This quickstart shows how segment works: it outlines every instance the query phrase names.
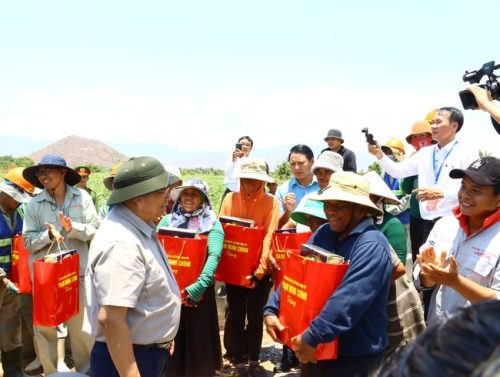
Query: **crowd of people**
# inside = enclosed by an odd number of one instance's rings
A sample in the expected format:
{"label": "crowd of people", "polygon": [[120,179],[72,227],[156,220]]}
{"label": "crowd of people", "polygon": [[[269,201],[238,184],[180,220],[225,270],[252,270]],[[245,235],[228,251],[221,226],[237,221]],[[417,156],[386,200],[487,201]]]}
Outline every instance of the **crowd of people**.
{"label": "crowd of people", "polygon": [[[385,143],[368,144],[368,149],[383,169],[382,177],[373,172],[357,175],[356,152],[345,148],[341,130],[331,128],[324,139],[328,146],[316,157],[307,145],[294,145],[287,156],[292,178],[278,185],[264,160],[251,155],[255,141],[249,136],[240,137],[228,161],[224,183],[226,187],[220,209],[213,207],[207,183],[195,177],[183,180],[178,168],[164,165],[154,157],[135,157],[116,165],[103,182],[111,195],[96,209],[95,192],[86,186],[90,169],[82,165],[72,170],[60,155],[47,154],[34,166],[9,170],[0,186],[0,346],[4,377],[58,373],[60,333],[66,331],[76,371],[93,376],[267,376],[259,360],[264,328],[276,342],[287,326],[280,319],[282,285],[272,290],[278,265],[271,248],[273,232],[313,232],[308,242],[343,257],[350,264],[338,287],[302,333],[294,334],[273,372],[285,372],[298,367],[304,376],[432,376],[441,364],[447,367],[438,374],[456,376],[499,372],[500,326],[498,315],[500,292],[500,159],[491,156],[481,157],[456,136],[464,125],[463,113],[454,107],[440,107],[414,123],[405,143],[391,135]],[[15,235],[22,235],[24,247],[29,254],[29,276],[35,284],[34,264],[53,250],[78,250],[80,264],[75,278],[79,283],[79,306],[75,314],[57,326],[33,325],[32,315],[34,302],[31,293],[20,293],[12,275],[12,244]],[[258,242],[258,262],[242,284],[225,283],[226,300],[224,332],[221,344],[214,277],[226,246],[222,216],[250,220],[263,232]],[[180,289],[172,266],[157,233],[163,227],[194,231],[207,239],[202,268],[193,283]],[[21,322],[24,317],[34,340],[36,359],[22,371],[22,357]],[[336,359],[316,360],[317,346],[339,339]],[[467,343],[476,351],[473,356],[457,343]],[[490,105],[481,106],[497,120]],[[454,358],[439,355],[449,349]],[[426,365],[418,361],[425,353]]]}

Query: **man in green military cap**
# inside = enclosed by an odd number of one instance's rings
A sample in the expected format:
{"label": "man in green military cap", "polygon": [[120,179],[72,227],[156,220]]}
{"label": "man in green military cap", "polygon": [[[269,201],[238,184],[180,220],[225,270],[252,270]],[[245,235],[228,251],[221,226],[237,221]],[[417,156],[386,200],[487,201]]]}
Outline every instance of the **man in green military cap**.
{"label": "man in green military cap", "polygon": [[113,206],[98,230],[91,246],[86,276],[86,320],[82,329],[96,338],[91,357],[91,369],[94,377],[105,377],[115,375],[160,377],[164,371],[171,344],[178,330],[181,304],[180,293],[166,254],[158,240],[153,220],[165,213],[169,175],[161,163],[152,157],[136,157],[124,162],[114,177],[113,190],[107,203]]}
{"label": "man in green military cap", "polygon": [[81,177],[81,178],[80,182],[75,186],[86,191],[90,195],[95,208],[97,208],[97,193],[89,187],[87,185],[91,171],[89,167],[84,165],[80,165],[82,166],[78,166],[74,169]]}

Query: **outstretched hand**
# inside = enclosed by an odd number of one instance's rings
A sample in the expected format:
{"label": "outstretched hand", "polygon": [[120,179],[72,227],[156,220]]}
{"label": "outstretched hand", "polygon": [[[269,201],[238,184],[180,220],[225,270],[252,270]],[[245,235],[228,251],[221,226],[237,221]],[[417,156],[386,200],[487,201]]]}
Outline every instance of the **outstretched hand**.
{"label": "outstretched hand", "polygon": [[283,331],[285,328],[281,323],[277,317],[273,315],[269,316],[264,317],[264,323],[266,328],[266,332],[270,335],[273,340],[279,342],[278,333],[279,332]]}

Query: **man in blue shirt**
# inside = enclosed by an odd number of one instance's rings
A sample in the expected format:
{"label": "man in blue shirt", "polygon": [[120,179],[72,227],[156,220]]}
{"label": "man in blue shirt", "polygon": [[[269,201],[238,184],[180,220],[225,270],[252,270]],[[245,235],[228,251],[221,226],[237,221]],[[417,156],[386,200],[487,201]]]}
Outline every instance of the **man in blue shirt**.
{"label": "man in blue shirt", "polygon": [[[349,268],[340,285],[328,300],[322,310],[310,324],[306,330],[292,339],[297,357],[303,363],[312,363],[309,368],[310,376],[366,376],[380,361],[387,344],[387,300],[392,267],[389,245],[386,239],[373,225],[372,216],[382,213],[369,199],[369,183],[365,178],[351,172],[339,172],[332,175],[329,187],[319,194],[312,195],[310,199],[322,201],[328,222],[316,231],[309,242],[341,255],[349,261]],[[277,289],[265,308],[265,319],[266,329],[273,339],[277,340],[277,332],[283,330],[284,326],[278,321],[280,288]],[[339,336],[338,359],[317,361],[313,357],[318,344],[332,341]]]}
{"label": "man in blue shirt", "polygon": [[293,177],[289,181],[285,182],[278,187],[275,196],[280,204],[280,212],[281,214],[278,226],[279,229],[288,221],[292,212],[296,207],[302,198],[307,194],[319,191],[319,186],[312,172],[312,167],[314,163],[314,155],[312,151],[307,145],[299,144],[291,148],[288,159]]}

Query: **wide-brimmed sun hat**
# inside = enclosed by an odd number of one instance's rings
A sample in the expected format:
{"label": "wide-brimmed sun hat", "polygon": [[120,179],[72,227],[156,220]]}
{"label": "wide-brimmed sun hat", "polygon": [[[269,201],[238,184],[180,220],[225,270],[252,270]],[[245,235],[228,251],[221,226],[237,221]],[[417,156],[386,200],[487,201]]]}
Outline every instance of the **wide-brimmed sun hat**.
{"label": "wide-brimmed sun hat", "polygon": [[184,182],[182,186],[179,186],[172,189],[170,193],[171,198],[174,202],[178,201],[183,191],[188,188],[193,188],[197,190],[201,193],[203,200],[207,201],[211,207],[211,203],[208,194],[208,186],[207,182],[198,178],[189,178]]}
{"label": "wide-brimmed sun hat", "polygon": [[46,154],[37,165],[32,166],[28,167],[23,170],[23,176],[27,181],[31,183],[38,188],[43,189],[44,187],[41,183],[35,173],[42,167],[51,168],[62,168],[66,169],[66,173],[64,177],[65,183],[71,186],[75,185],[81,181],[81,176],[74,170],[67,166],[66,162],[64,158],[58,155],[54,154]]}
{"label": "wide-brimmed sun hat", "polygon": [[240,172],[236,174],[235,178],[240,178],[253,179],[271,183],[275,180],[267,174],[266,166],[267,166],[266,162],[262,158],[250,157],[243,161],[241,165]]}
{"label": "wide-brimmed sun hat", "polygon": [[169,186],[178,182],[182,180],[182,175],[179,167],[171,165],[168,165],[164,164],[164,167],[169,174],[169,180],[168,184]]}
{"label": "wide-brimmed sun hat", "polygon": [[306,217],[311,216],[326,220],[327,220],[326,216],[324,212],[324,206],[322,201],[311,200],[307,195],[299,203],[296,209],[291,213],[290,217],[294,222],[302,224],[307,225],[308,222]]}
{"label": "wide-brimmed sun hat", "polygon": [[168,181],[168,173],[160,162],[156,158],[144,156],[146,157],[134,157],[123,163],[115,175],[113,183],[113,190],[107,202],[110,205],[121,203],[126,201],[167,187]]}
{"label": "wide-brimmed sun hat", "polygon": [[370,187],[369,191],[371,195],[378,196],[384,198],[386,203],[398,205],[401,204],[400,200],[396,196],[379,175],[375,171],[371,171],[362,176],[369,180]]}
{"label": "wide-brimmed sun hat", "polygon": [[426,134],[432,135],[430,122],[432,119],[431,117],[430,121],[424,120],[415,122],[412,127],[411,132],[406,138],[407,143],[411,143],[411,138],[413,135]]}
{"label": "wide-brimmed sun hat", "polygon": [[312,169],[313,175],[316,169],[320,168],[324,168],[331,171],[335,172],[339,171],[343,171],[343,166],[344,162],[343,157],[339,154],[335,152],[331,151],[323,151],[319,156],[314,163]]}
{"label": "wide-brimmed sun hat", "polygon": [[311,194],[310,198],[313,200],[323,201],[332,201],[330,200],[341,201],[356,204],[367,207],[370,213],[378,216],[383,214],[383,211],[376,206],[370,199],[370,185],[368,179],[353,172],[339,172],[332,175],[328,186],[317,194]]}

